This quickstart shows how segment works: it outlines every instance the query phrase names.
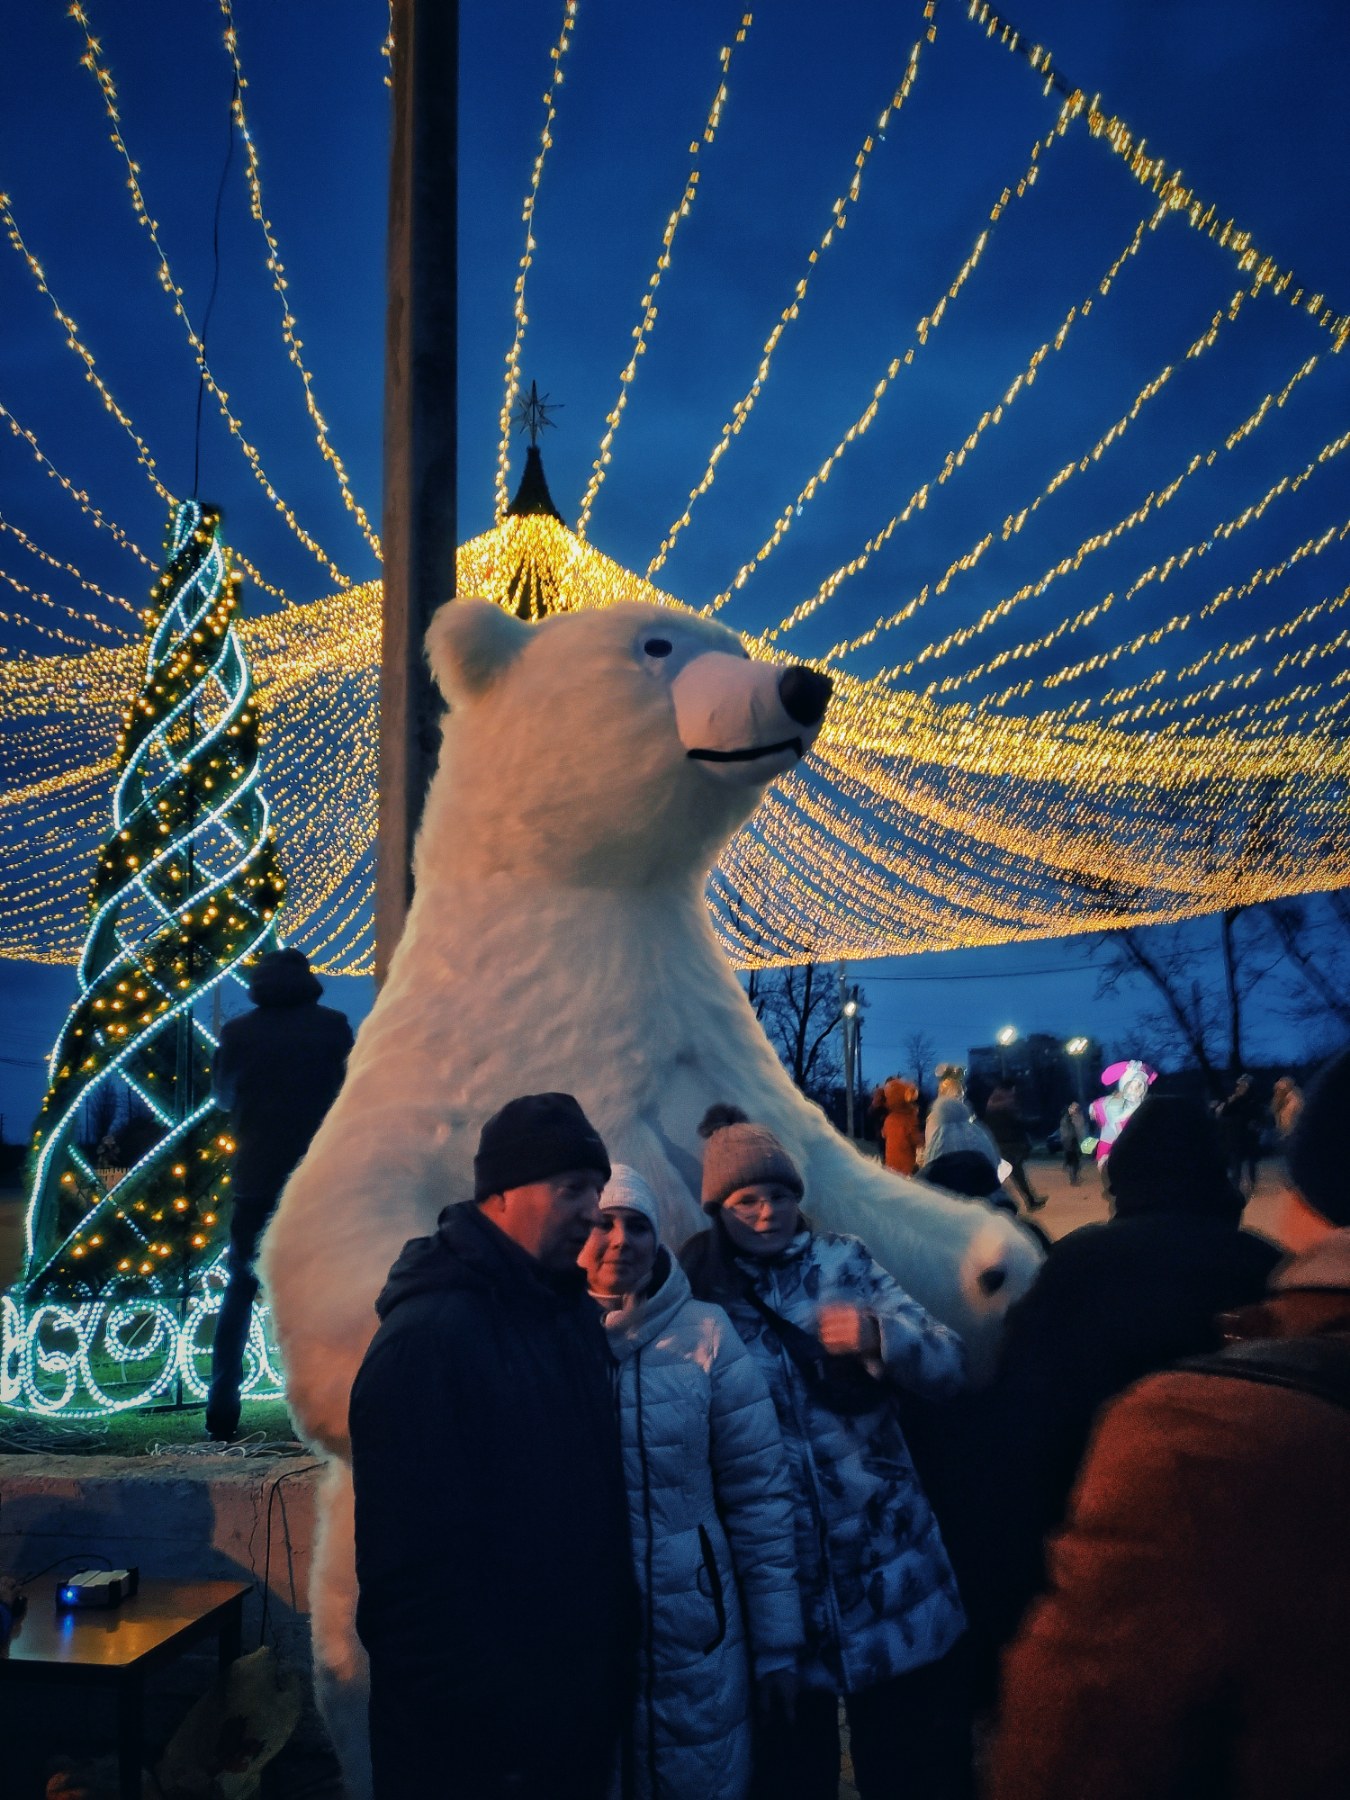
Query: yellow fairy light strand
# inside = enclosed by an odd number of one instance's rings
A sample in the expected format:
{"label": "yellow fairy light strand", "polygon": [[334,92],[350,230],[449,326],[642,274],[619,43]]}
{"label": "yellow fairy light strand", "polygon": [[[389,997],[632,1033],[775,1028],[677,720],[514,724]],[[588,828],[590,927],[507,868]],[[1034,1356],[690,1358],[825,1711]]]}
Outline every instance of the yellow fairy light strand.
{"label": "yellow fairy light strand", "polygon": [[853,174],[846,190],[832,202],[830,222],[816,246],[808,254],[806,271],[796,282],[791,300],[787,303],[761,349],[761,358],[751,385],[733,407],[701,477],[688,496],[684,511],[671,525],[645,572],[650,580],[663,565],[683,530],[689,525],[697,502],[713,483],[718,465],[734,437],[740,434],[769,376],[773,356],[787,328],[799,317],[814,268],[846,224],[849,208],[859,200],[863,172],[878,142],[907,99],[914,84],[924,43],[936,39],[936,0],[928,0],[924,10],[925,28],[911,47],[903,76],[872,130],[865,137],[854,158]]}
{"label": "yellow fairy light strand", "polygon": [[11,244],[26,264],[41,293],[50,303],[55,317],[65,332],[67,345],[83,362],[87,380],[95,387],[105,407],[132,441],[139,461],[145,470],[155,491],[164,502],[170,503],[172,498],[159,476],[156,461],[148,446],[108,388],[98,371],[92,354],[84,343],[75,320],[65,311],[49,286],[43,266],[26,244],[13,214],[10,197],[0,192],[0,216]]}
{"label": "yellow fairy light strand", "polygon": [[101,45],[94,35],[81,0],[71,0],[68,11],[84,33],[86,49],[80,60],[98,86],[110,124],[109,138],[125,163],[134,214],[148,234],[156,256],[159,282],[182,325],[202,378],[215,399],[230,433],[237,441],[253,475],[293,534],[338,584],[347,585],[349,580],[322,548],[301,525],[292,508],[282,498],[266,474],[257,449],[244,435],[242,424],[229,407],[227,394],[218,384],[206,360],[203,344],[190,320],[183,301],[183,291],[175,279],[158,234],[158,227],[145,202],[137,168],[121,132],[117,93],[111,74],[101,60]]}
{"label": "yellow fairy light strand", "polygon": [[[730,848],[713,893],[737,898],[714,919],[723,941],[758,962],[1008,941],[1059,931],[1188,916],[1234,899],[1263,899],[1350,879],[1341,797],[1350,774],[1350,741],[1336,734],[1350,697],[1350,669],[1303,679],[1350,650],[1350,627],[1327,632],[1344,599],[1336,595],[1261,633],[1280,651],[1258,678],[1283,690],[1263,708],[1245,693],[1255,675],[1236,664],[1265,644],[1236,639],[1226,675],[1201,691],[1236,693],[1238,730],[1191,707],[1159,729],[1131,732],[1076,717],[998,715],[839,674],[812,765],[773,794]],[[369,965],[375,767],[372,739],[358,725],[375,700],[379,651],[379,583],[368,583],[307,607],[269,615],[244,626],[266,725],[263,748],[278,821],[298,871],[293,932],[329,970],[354,972]],[[62,960],[79,951],[80,923],[61,872],[95,825],[105,798],[106,750],[141,651],[135,644],[24,660],[0,659],[0,710],[32,773],[21,792],[0,794],[0,952]],[[600,556],[554,519],[515,520],[460,549],[459,586],[515,609],[525,586],[555,607],[663,597],[639,576]],[[1262,849],[1253,851],[1252,820],[1261,817]],[[1309,645],[1292,641],[1295,630],[1318,634]],[[1215,670],[1186,670],[1192,684]]]}
{"label": "yellow fairy light strand", "polygon": [[[92,352],[82,338],[77,323],[64,309],[50,288],[42,264],[30,251],[13,216],[12,204],[8,196],[0,193],[0,216],[12,245],[24,260],[40,291],[51,303],[54,316],[65,332],[67,345],[85,366],[86,378],[97,390],[106,410],[115,418],[135,447],[138,459],[155,493],[171,508],[176,502],[159,475],[156,461],[146,442],[108,387],[99,372]],[[248,558],[236,553],[234,559],[260,587],[289,606],[293,603],[283,590],[266,580]],[[25,431],[25,435],[36,450],[36,441]]]}
{"label": "yellow fairy light strand", "polygon": [[[14,537],[19,544],[33,556],[55,570],[69,575],[86,591],[105,601],[126,611],[139,620],[141,614],[126,597],[108,592],[97,583],[86,578],[74,564],[68,561],[63,562],[40,547],[21,529],[0,515],[0,530]],[[92,619],[94,614],[83,615]]]}
{"label": "yellow fairy light strand", "polygon": [[[122,629],[96,614],[76,609],[56,600],[49,593],[33,588],[0,566],[0,580],[21,596],[60,612],[89,629],[95,630],[115,639],[124,635]],[[88,638],[77,638],[29,617],[24,622],[44,634],[78,646],[82,649],[88,647]],[[0,616],[10,621],[12,615],[4,614]],[[0,528],[5,524],[0,518]]]}
{"label": "yellow fairy light strand", "polygon": [[[1081,110],[1091,136],[1102,139],[1123,162],[1135,180],[1158,194],[1168,191],[1172,207],[1184,215],[1191,227],[1234,255],[1240,270],[1260,286],[1268,285],[1291,305],[1301,309],[1332,336],[1334,348],[1339,351],[1350,336],[1350,315],[1336,315],[1321,293],[1308,294],[1290,271],[1282,270],[1256,247],[1249,232],[1239,229],[1232,218],[1222,222],[1216,208],[1204,202],[1182,182],[1180,171],[1168,171],[1164,158],[1145,155],[1145,140],[1136,136],[1121,118],[1103,112],[1097,96]],[[1049,54],[1027,42],[983,0],[968,0],[968,17],[1011,51],[1026,56],[1034,68],[1047,70],[1046,89],[1059,77],[1049,75]]]}
{"label": "yellow fairy light strand", "polygon": [[689,151],[691,162],[681,199],[667,220],[658,257],[642,300],[642,316],[631,334],[635,344],[628,363],[620,375],[620,391],[606,418],[606,431],[600,442],[589,482],[582,499],[576,527],[577,535],[584,540],[593,506],[612,459],[612,444],[620,425],[640,357],[646,352],[647,340],[657,320],[656,294],[664,274],[670,266],[673,243],[681,221],[689,216],[697,195],[700,172],[698,160],[702,148],[714,141],[728,94],[727,78],[735,48],[744,42],[753,23],[753,14],[745,12],[732,45],[723,47],[719,53],[721,78],[700,136],[692,141]]}
{"label": "yellow fairy light strand", "polygon": [[547,154],[553,143],[552,128],[556,117],[558,91],[564,81],[563,61],[570,45],[579,0],[564,0],[564,15],[558,40],[549,53],[553,71],[549,87],[543,97],[545,120],[522,210],[522,221],[525,226],[525,245],[518,267],[513,299],[514,335],[505,363],[505,392],[499,420],[500,439],[495,482],[495,516],[499,525],[505,517],[509,503],[508,484],[513,409],[520,386],[520,354],[528,318],[525,305],[526,282],[536,245],[533,229],[535,208]]}
{"label": "yellow fairy light strand", "polygon": [[[1279,564],[1258,568],[1244,582],[1224,587],[1197,611],[1177,615],[1156,630],[1093,657],[1038,678],[1030,678],[979,704],[999,706],[1027,696],[1038,686],[1054,688],[1104,666],[1124,655],[1132,655],[1172,632],[1187,629],[1194,620],[1205,620],[1229,602],[1245,599],[1260,588],[1269,586],[1305,559],[1315,557],[1350,534],[1350,521],[1302,541]],[[1110,609],[1116,596],[1111,594],[1037,639],[1024,642],[961,674],[930,685],[929,692],[946,695],[1017,660],[1028,658],[1069,633],[1094,623]],[[1098,705],[1133,698],[1136,690],[1111,690],[1111,698],[1099,696]],[[1157,576],[1156,566],[1124,593],[1127,601],[1148,581]],[[1318,616],[1326,602],[1304,612],[1310,618]],[[1272,629],[1280,632],[1297,627],[1284,625]],[[1197,545],[1194,554],[1204,553]]]}
{"label": "yellow fairy light strand", "polygon": [[0,401],[0,416],[8,425],[12,433],[26,442],[32,450],[36,459],[46,471],[75,502],[97,528],[107,530],[119,545],[130,552],[147,568],[156,568],[155,564],[114,521],[107,519],[98,508],[94,506],[86,490],[77,487],[57,469],[41,448],[34,434],[19,422],[4,404]]}
{"label": "yellow fairy light strand", "polygon": [[281,329],[288,357],[300,375],[306,406],[322,456],[333,470],[345,506],[354,516],[377,561],[382,558],[381,544],[366,512],[352,493],[345,465],[330,440],[327,426],[314,397],[312,376],[302,356],[302,340],[295,334],[298,322],[292,310],[287,277],[274,230],[264,206],[258,152],[247,121],[243,95],[248,84],[241,62],[231,0],[218,0],[226,23],[224,41],[234,69],[236,85],[231,107],[246,150],[245,169],[252,215],[262,232],[267,250],[267,268],[282,309]]}
{"label": "yellow fairy light strand", "polygon": [[[1097,299],[1106,298],[1123,266],[1139,251],[1145,231],[1154,229],[1164,215],[1163,209],[1141,220],[1123,250],[1108,268],[1091,295],[1071,308],[1055,333],[1034,351],[1026,366],[991,409],[987,409],[959,447],[946,453],[941,470],[912,493],[908,501],[847,563],[840,566],[815,591],[760,640],[765,644],[773,643],[830,600],[843,582],[859,572],[900,527],[925,508],[932,492],[946,483],[965,463],[988,428],[1001,422],[1020,394],[1031,387],[1048,353],[1061,351],[1076,320],[1089,316]],[[927,597],[926,591],[904,610],[904,619],[910,618]],[[1023,511],[1017,531],[1040,503],[1039,499]],[[991,533],[981,540],[979,555],[992,541]],[[870,642],[876,631],[861,640]],[[1063,472],[1055,484],[1062,484]],[[943,580],[949,581],[954,569]],[[1005,537],[1010,534],[1005,523]]]}
{"label": "yellow fairy light strand", "polygon": [[[708,614],[716,613],[745,584],[754,570],[765,562],[791,529],[792,522],[814,498],[851,445],[867,433],[879,413],[882,400],[902,368],[912,365],[917,349],[912,344],[902,355],[891,360],[865,408],[776,521],[769,537],[739,570],[728,587],[713,598],[703,610]],[[937,305],[915,327],[918,349],[923,347],[984,256],[993,228],[1014,198],[1020,198],[1034,186],[1039,169],[1041,153],[1063,135],[1072,117],[1067,102],[1054,129],[1034,144],[1028,168],[1014,188],[1006,188],[990,213],[990,222],[977,237],[975,245]]]}
{"label": "yellow fairy light strand", "polygon": [[[1090,556],[1111,545],[1171,502],[1187,481],[1203,468],[1212,467],[1227,446],[1258,428],[1268,413],[1259,408],[1222,446],[1194,454],[1180,473],[1160,489],[1152,490],[1136,508],[1102,532],[1091,534],[1072,553],[1056,562],[1035,581],[1029,582],[985,609],[974,624],[958,629],[928,645],[907,661],[883,672],[880,679],[892,680],[969,643],[1028,600],[1038,598],[1060,577],[1078,570]],[[1121,597],[1126,602],[1153,581],[1166,581],[1170,575],[1261,516],[1281,493],[1297,491],[1318,467],[1341,453],[1350,441],[1350,433],[1327,444],[1298,476],[1284,476],[1256,503],[1216,528],[1209,538],[1196,543],[1143,572]],[[1091,624],[1114,603],[1115,595],[1111,593],[1080,612],[1068,629],[1076,630]],[[972,566],[978,555],[969,553],[949,568],[944,583],[959,568]],[[826,660],[857,646],[852,642],[829,651]],[[882,621],[879,629],[888,629],[890,621]]]}

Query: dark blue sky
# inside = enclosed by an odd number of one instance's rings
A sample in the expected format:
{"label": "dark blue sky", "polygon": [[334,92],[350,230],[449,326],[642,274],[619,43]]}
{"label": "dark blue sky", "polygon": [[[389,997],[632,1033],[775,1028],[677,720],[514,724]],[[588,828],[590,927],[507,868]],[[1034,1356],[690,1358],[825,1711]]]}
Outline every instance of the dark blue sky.
{"label": "dark blue sky", "polygon": [[[595,544],[642,570],[692,487],[850,173],[855,150],[899,80],[923,9],[893,0],[853,0],[830,9],[787,0],[761,10],[731,69],[729,103],[659,294],[660,312],[590,526]],[[1030,74],[944,0],[910,100],[874,151],[846,229],[822,261],[756,410],[658,581],[695,603],[723,589],[907,346],[1057,109]],[[1350,311],[1350,248],[1337,195],[1349,148],[1350,10],[1337,0],[1017,0],[1010,18],[1282,265]],[[648,276],[740,11],[708,0],[663,9],[581,0],[538,206],[522,372],[566,406],[544,447],[555,499],[573,517],[627,354]],[[249,118],[318,400],[362,503],[379,513],[387,107],[379,3],[236,0]],[[1046,153],[1039,183],[997,226],[981,266],[927,347],[895,382],[877,422],[724,616],[746,630],[771,626],[905,502],[1097,281],[1146,210],[1145,192],[1080,128]],[[1183,369],[1110,457],[1045,507],[1044,528],[996,548],[974,576],[854,665],[861,674],[919,649],[1114,520],[1224,435],[1315,350],[1323,362],[1278,418],[1192,483],[1171,509],[968,652],[967,664],[1036,631],[1214,527],[1350,424],[1350,358],[1268,293],[1249,303],[1214,351]],[[181,327],[164,303],[74,24],[59,3],[7,7],[0,29],[0,181],[21,231],[177,493],[191,489],[196,378]],[[1164,363],[1175,360],[1238,285],[1231,257],[1169,219],[955,480],[790,642],[813,654],[895,607],[1091,443]],[[464,7],[461,202],[461,534],[488,527],[520,222],[560,4]],[[123,128],[192,318],[200,323],[212,277],[212,215],[226,142],[230,73],[216,0],[101,0],[89,13],[119,91]],[[373,575],[375,563],[315,447],[295,373],[286,363],[237,147],[221,217],[221,276],[209,355],[277,487],[347,575]],[[869,1057],[891,1064],[912,1021],[957,1054],[1005,1022],[1128,1043],[1129,1007],[1092,1011],[1081,946],[1061,941],[894,964],[877,976],[960,975],[960,981],[874,981]],[[69,477],[154,554],[164,513],[16,255],[0,243],[0,398]],[[83,518],[0,422],[0,515],[100,584],[140,602],[146,573]],[[247,472],[207,399],[201,492],[225,504],[231,539],[298,600],[334,585],[289,534]],[[1140,629],[1346,516],[1349,485],[1333,469],[1139,610]],[[6,1054],[26,1064],[46,1047],[68,977],[2,965]],[[1345,549],[1285,579],[1277,599],[1215,623],[1220,637],[1283,616],[1350,581]],[[72,604],[82,601],[0,531],[0,567]],[[31,1111],[36,1072],[0,1062],[0,1107]],[[1098,649],[1126,628],[1117,620],[1074,643]],[[1271,1020],[1271,1054],[1286,1053],[1287,1030]],[[10,627],[10,647],[42,647]]]}

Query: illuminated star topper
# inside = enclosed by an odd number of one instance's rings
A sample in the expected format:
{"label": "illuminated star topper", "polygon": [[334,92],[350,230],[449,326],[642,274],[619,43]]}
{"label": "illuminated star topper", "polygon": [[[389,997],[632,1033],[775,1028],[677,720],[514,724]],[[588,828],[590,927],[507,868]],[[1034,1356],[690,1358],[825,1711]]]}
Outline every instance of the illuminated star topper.
{"label": "illuminated star topper", "polygon": [[539,396],[536,382],[532,381],[528,395],[519,399],[513,415],[513,420],[518,430],[529,431],[531,447],[537,445],[539,432],[545,428],[556,428],[555,423],[548,415],[552,412],[561,409],[562,403],[550,403],[547,394]]}

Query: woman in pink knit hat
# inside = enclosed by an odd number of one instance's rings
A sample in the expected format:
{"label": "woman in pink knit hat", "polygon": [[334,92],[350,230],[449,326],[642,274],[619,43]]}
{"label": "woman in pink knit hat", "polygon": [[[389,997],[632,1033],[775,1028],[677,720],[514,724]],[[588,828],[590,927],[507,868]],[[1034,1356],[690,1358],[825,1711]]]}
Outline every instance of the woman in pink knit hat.
{"label": "woman in pink knit hat", "polygon": [[855,1784],[863,1800],[963,1800],[973,1792],[963,1650],[964,1613],[938,1525],[914,1468],[893,1401],[897,1388],[940,1399],[964,1387],[966,1362],[962,1341],[900,1288],[856,1238],[815,1230],[801,1210],[804,1182],[774,1133],[731,1107],[714,1107],[699,1128],[707,1140],[701,1197],[711,1228],[688,1242],[682,1255],[694,1294],[724,1306],[770,1386],[792,1473],[796,1559],[806,1631],[794,1717],[759,1735],[755,1792],[775,1800],[834,1800],[840,1776],[838,1709],[841,1697],[849,1719]]}

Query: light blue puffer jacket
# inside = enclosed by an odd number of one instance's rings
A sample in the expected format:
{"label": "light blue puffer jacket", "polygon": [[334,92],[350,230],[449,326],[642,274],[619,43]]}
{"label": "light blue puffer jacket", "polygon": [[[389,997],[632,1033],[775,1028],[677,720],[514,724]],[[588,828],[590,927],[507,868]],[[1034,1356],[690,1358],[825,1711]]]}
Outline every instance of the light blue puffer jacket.
{"label": "light blue puffer jacket", "polygon": [[[805,1685],[853,1693],[940,1658],[962,1635],[966,1619],[938,1525],[917,1476],[897,1416],[889,1405],[852,1417],[831,1410],[811,1393],[802,1374],[750,1300],[727,1298],[729,1316],[769,1383],[792,1469],[799,1581],[805,1615],[806,1649],[800,1672]],[[894,1386],[936,1398],[954,1394],[965,1386],[965,1351],[960,1338],[925,1311],[878,1265],[858,1238],[803,1228],[784,1252],[770,1259],[736,1255],[734,1264],[772,1311],[815,1336],[817,1311],[822,1303],[847,1302],[866,1308],[878,1317],[884,1374]],[[703,1240],[695,1237],[683,1252],[687,1261]]]}
{"label": "light blue puffer jacket", "polygon": [[663,1251],[658,1255],[656,1292],[607,1315],[605,1328],[618,1368],[621,1428],[635,1562],[643,1596],[644,1626],[634,1738],[635,1793],[644,1800],[743,1800],[750,1777],[750,1656],[756,1675],[794,1666],[803,1637],[788,1470],[777,1418],[763,1377],[721,1307],[693,1299],[684,1270]]}

